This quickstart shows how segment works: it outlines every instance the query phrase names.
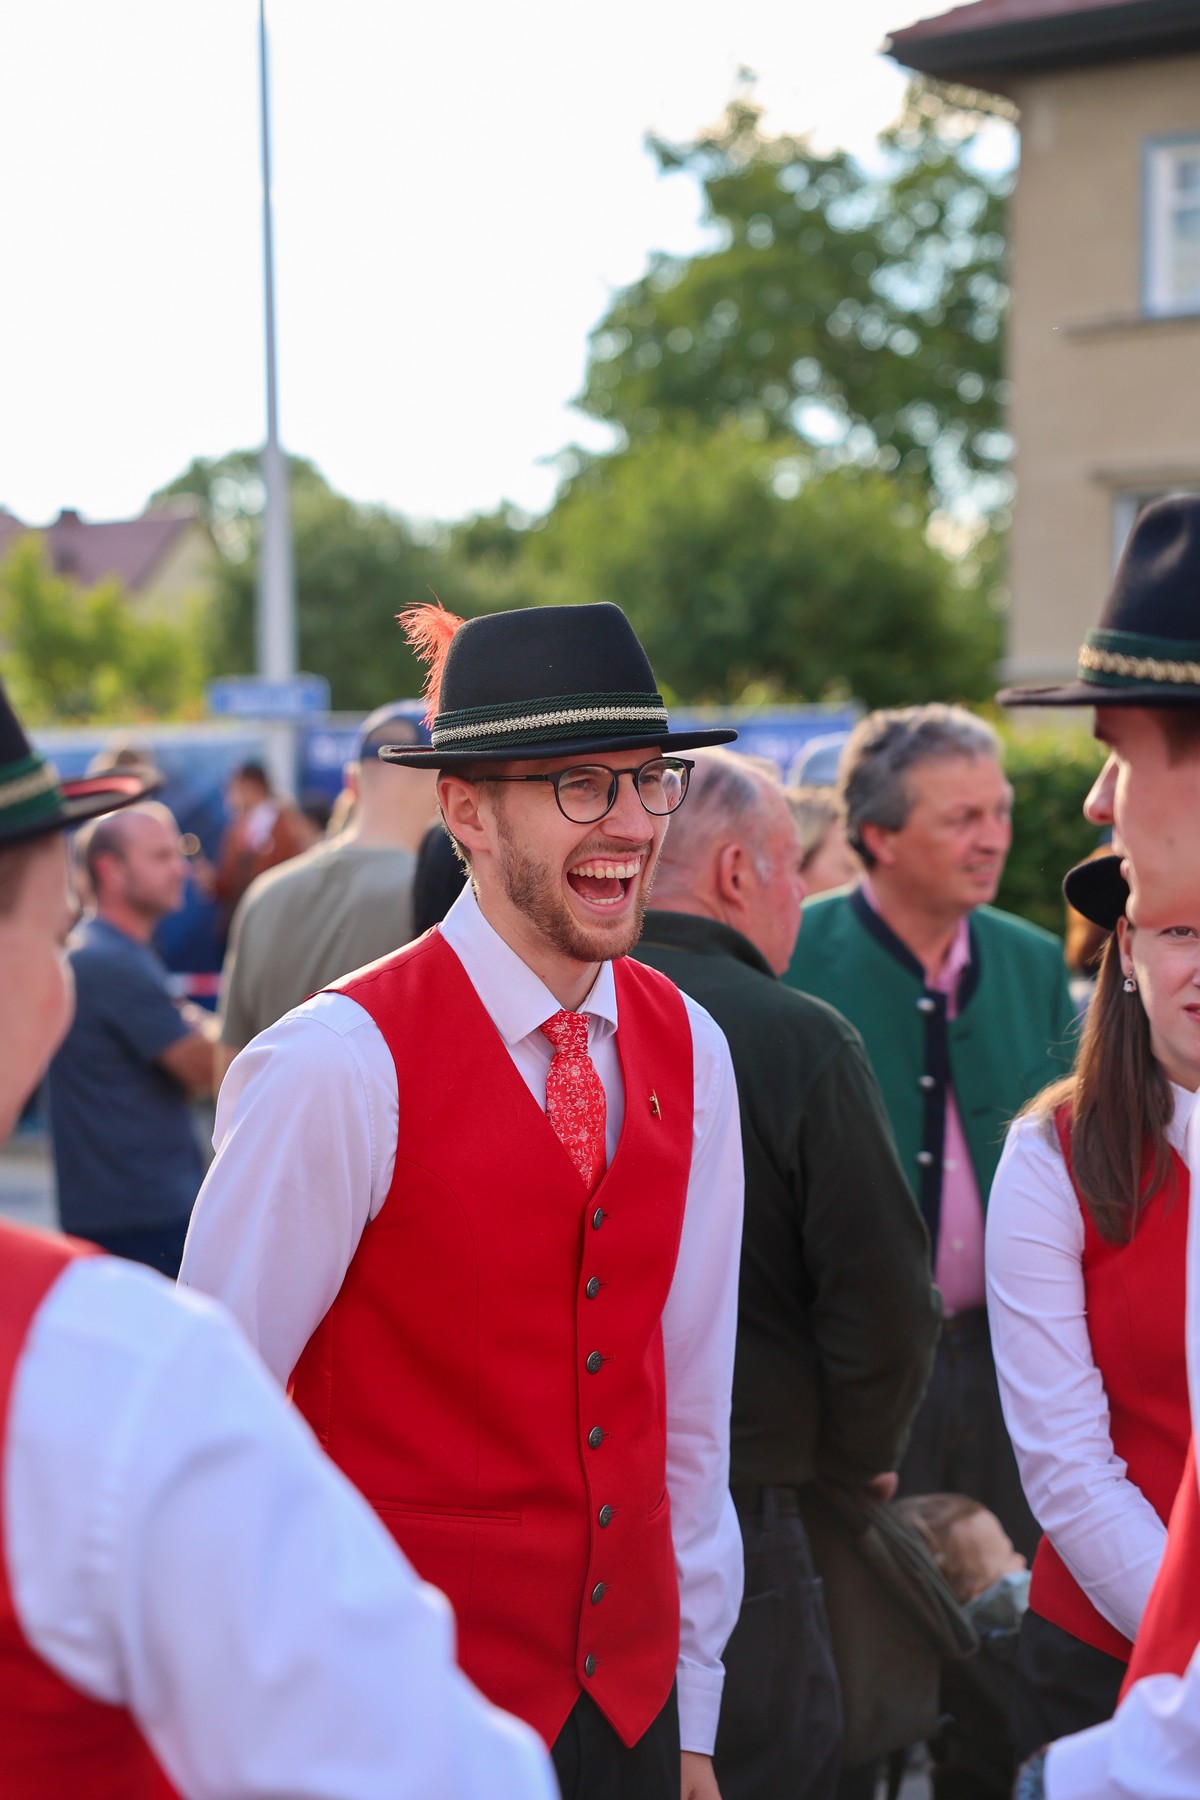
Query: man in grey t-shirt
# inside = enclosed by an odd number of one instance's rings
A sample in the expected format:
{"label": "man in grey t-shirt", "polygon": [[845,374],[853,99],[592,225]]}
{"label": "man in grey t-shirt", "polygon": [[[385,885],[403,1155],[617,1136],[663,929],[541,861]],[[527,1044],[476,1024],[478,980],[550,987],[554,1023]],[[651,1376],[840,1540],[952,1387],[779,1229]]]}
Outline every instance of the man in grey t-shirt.
{"label": "man in grey t-shirt", "polygon": [[259,877],[246,892],[234,916],[222,978],[216,1068],[218,1085],[233,1057],[255,1036],[327,983],[398,948],[412,937],[412,886],[416,850],[435,810],[434,779],[429,771],[407,769],[377,760],[380,745],[418,737],[410,709],[394,702],[371,713],[360,730],[355,760],[347,765],[346,779],[356,801],[351,823],[340,836]]}
{"label": "man in grey t-shirt", "polygon": [[79,851],[93,890],[95,907],[73,935],[68,952],[78,996],[74,1023],[50,1066],[48,1091],[60,1221],[65,1230],[174,1277],[177,1271],[192,1205],[205,1171],[188,1104],[192,1096],[211,1092],[214,1022],[209,1014],[172,998],[165,967],[149,940],[157,922],[180,905],[185,872],[177,824],[168,809],[153,802],[101,817],[81,836]]}

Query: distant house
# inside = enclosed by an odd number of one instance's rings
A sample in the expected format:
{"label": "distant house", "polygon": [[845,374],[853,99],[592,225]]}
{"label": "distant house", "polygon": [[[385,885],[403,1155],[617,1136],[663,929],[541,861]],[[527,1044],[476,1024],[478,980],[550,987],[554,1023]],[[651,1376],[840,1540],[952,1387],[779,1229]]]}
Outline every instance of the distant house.
{"label": "distant house", "polygon": [[0,508],[0,561],[19,538],[33,531],[45,541],[54,571],[86,587],[113,575],[146,611],[174,614],[185,600],[210,593],[217,559],[216,547],[195,502],[179,501],[152,509],[135,519],[103,522],[84,521],[76,511],[63,510],[49,527],[31,527]]}
{"label": "distant house", "polygon": [[931,77],[1007,96],[1020,111],[1021,162],[1012,209],[1012,311],[1008,352],[1018,487],[1012,546],[1013,601],[1006,675],[1016,679],[1054,679],[1072,672],[1084,631],[1094,621],[1120,547],[1141,505],[1167,491],[1200,491],[1200,0],[979,0],[893,32],[885,48],[898,62]]}

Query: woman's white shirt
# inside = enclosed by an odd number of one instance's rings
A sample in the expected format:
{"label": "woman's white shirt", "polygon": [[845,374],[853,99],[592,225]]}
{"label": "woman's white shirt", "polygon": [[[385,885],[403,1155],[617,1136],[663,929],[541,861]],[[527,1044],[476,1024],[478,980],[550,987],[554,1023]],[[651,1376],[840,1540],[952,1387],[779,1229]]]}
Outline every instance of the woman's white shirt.
{"label": "woman's white shirt", "polygon": [[[1129,1640],[1135,1635],[1165,1548],[1166,1529],[1113,1448],[1106,1391],[1093,1357],[1087,1323],[1082,1263],[1084,1228],[1080,1208],[1051,1123],[1027,1116],[1012,1125],[990,1194],[986,1232],[988,1313],[1003,1409],[1029,1505],[1066,1566],[1101,1614]],[[1183,1156],[1193,1094],[1173,1085],[1174,1112],[1167,1134],[1173,1147]]]}

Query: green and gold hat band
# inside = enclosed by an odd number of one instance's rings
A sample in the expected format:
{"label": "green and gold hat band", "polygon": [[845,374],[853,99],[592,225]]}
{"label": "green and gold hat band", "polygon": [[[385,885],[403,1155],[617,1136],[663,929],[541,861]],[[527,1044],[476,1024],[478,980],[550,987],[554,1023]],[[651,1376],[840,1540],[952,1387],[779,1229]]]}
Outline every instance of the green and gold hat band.
{"label": "green and gold hat band", "polygon": [[63,800],[56,768],[35,752],[15,762],[0,765],[0,836],[35,826],[41,821],[58,818],[62,814]]}
{"label": "green and gold hat band", "polygon": [[1184,641],[1096,627],[1088,632],[1079,653],[1078,672],[1081,680],[1097,686],[1117,689],[1148,683],[1200,688],[1200,641]]}
{"label": "green and gold hat band", "polygon": [[432,748],[462,752],[473,747],[492,750],[594,737],[597,725],[604,727],[606,735],[645,742],[647,731],[666,731],[668,723],[666,703],[657,692],[640,692],[547,697],[513,704],[462,709],[439,713],[431,726]]}

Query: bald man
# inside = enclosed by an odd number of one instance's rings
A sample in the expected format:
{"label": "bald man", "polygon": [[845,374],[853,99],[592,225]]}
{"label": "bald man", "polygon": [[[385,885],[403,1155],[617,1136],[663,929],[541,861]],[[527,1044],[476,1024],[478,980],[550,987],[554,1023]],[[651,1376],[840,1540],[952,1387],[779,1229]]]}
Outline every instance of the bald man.
{"label": "bald man", "polygon": [[819,1483],[831,1481],[886,1499],[895,1488],[898,1459],[930,1368],[939,1312],[930,1281],[926,1232],[901,1170],[876,1082],[858,1034],[835,1010],[782,984],[799,931],[803,891],[800,837],[778,780],[751,759],[713,748],[696,754],[687,807],[671,820],[637,954],[710,1012],[727,1037],[738,1086],[746,1191],[731,1429],[730,1481],[746,1552],[746,1586],[741,1615],[725,1653],[726,1681],[714,1760],[723,1800],[821,1800],[836,1793],[843,1727],[828,1628],[802,1519]]}
{"label": "bald man", "polygon": [[215,1021],[200,1009],[174,1000],[166,970],[150,941],[157,922],[181,905],[185,871],[177,823],[167,807],[150,801],[100,818],[81,835],[78,848],[94,904],[71,939],[70,958],[77,991],[76,1020],[50,1067],[49,1100],[60,1218],[63,1229],[172,1277],[177,1274],[190,1212],[205,1171],[188,1101],[212,1091]]}

